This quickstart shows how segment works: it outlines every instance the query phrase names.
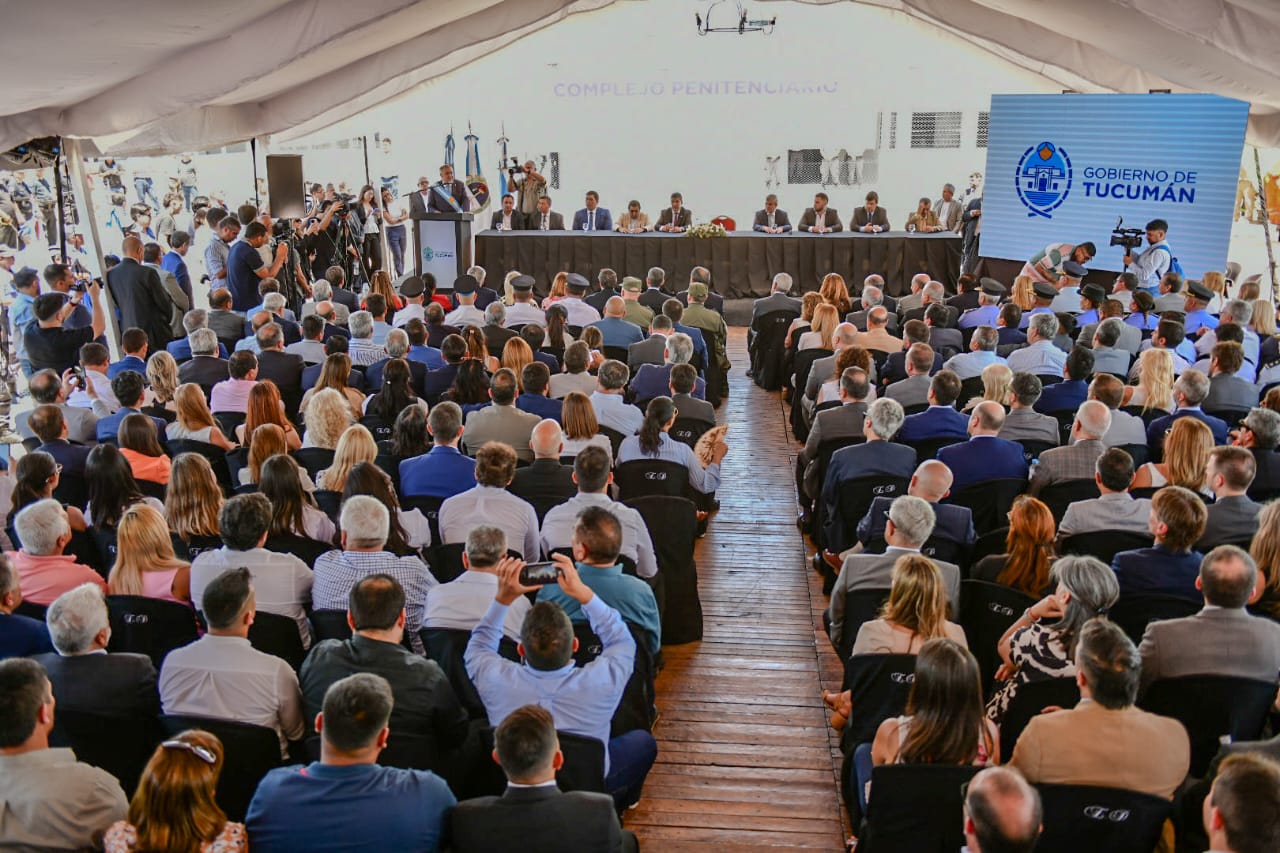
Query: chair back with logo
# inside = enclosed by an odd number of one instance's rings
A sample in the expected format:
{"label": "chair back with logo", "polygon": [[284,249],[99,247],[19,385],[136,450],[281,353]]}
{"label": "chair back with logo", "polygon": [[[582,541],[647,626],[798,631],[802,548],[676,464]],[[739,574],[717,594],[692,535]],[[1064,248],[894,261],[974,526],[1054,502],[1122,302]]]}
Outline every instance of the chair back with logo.
{"label": "chair back with logo", "polygon": [[890,590],[886,588],[879,589],[862,589],[846,593],[840,640],[836,650],[842,661],[850,658],[857,634],[863,624],[877,619],[884,604],[889,598]]}
{"label": "chair back with logo", "polygon": [[1127,853],[1153,850],[1160,839],[1165,821],[1171,814],[1171,802],[1161,797],[1118,788],[1075,785],[1056,785],[1042,784],[1037,786],[1041,796],[1043,812],[1043,831],[1036,847],[1037,853],[1075,853],[1086,850],[1092,853]]}
{"label": "chair back with logo", "polygon": [[[187,439],[172,439],[165,442],[166,450],[171,457],[175,457],[179,454],[188,452],[200,454],[206,457],[220,486],[225,493],[229,493],[235,485],[231,479],[227,458],[227,451],[211,443]],[[225,434],[234,442],[234,431]],[[140,489],[144,484],[139,480]]]}
{"label": "chair back with logo", "polygon": [[1020,478],[1002,478],[977,482],[953,492],[945,499],[946,503],[968,507],[971,511],[975,530],[979,536],[1007,525],[1009,512],[1015,499],[1026,490],[1027,480]]}
{"label": "chair back with logo", "polygon": [[892,500],[907,493],[910,482],[910,478],[879,476],[861,477],[838,483],[837,492],[837,503],[841,524],[849,541],[835,539],[834,525],[827,523],[823,533],[823,544],[826,549],[838,554],[854,544],[853,538],[859,522],[865,515],[876,498],[880,497]]}
{"label": "chair back with logo", "polygon": [[1000,663],[997,647],[998,642],[1010,625],[1014,623],[1026,609],[1035,604],[1035,599],[1009,587],[980,580],[970,579],[961,581],[959,624],[964,628],[967,641],[978,662],[983,681],[984,691],[989,690],[994,681],[994,675]]}
{"label": "chair back with logo", "polygon": [[872,795],[868,805],[866,830],[859,843],[859,853],[886,853],[890,851],[911,851],[915,853],[955,853],[965,844],[963,804],[967,784],[981,768],[972,766],[886,764],[873,768],[871,785]]}
{"label": "chair back with logo", "polygon": [[1074,707],[1081,697],[1075,677],[1057,677],[1019,684],[1000,722],[1000,748],[1002,756],[1012,756],[1014,747],[1027,725],[1046,708],[1053,706],[1065,708]]}
{"label": "chair back with logo", "polygon": [[670,437],[691,447],[695,447],[702,435],[714,427],[715,423],[689,417],[677,417],[668,433]]}
{"label": "chair back with logo", "polygon": [[111,630],[108,652],[131,652],[149,655],[158,672],[165,657],[172,650],[198,640],[197,620],[192,608],[184,604],[141,596],[109,595],[107,600]]}
{"label": "chair back with logo", "polygon": [[614,480],[618,487],[620,499],[626,500],[650,496],[684,497],[688,493],[689,483],[688,469],[680,463],[648,459],[639,459],[620,464],[615,469]]}
{"label": "chair back with logo", "polygon": [[1203,778],[1225,735],[1233,742],[1258,740],[1261,735],[1277,691],[1277,682],[1218,675],[1194,675],[1158,680],[1151,684],[1138,704],[1145,710],[1178,720],[1188,732],[1191,748],[1190,776]]}
{"label": "chair back with logo", "polygon": [[626,504],[640,512],[652,540],[659,571],[658,576],[663,580],[665,605],[662,609],[662,641],[664,645],[676,645],[701,640],[703,636],[703,613],[698,589],[697,568],[694,553],[697,537],[698,523],[694,504],[686,498],[651,496],[628,500]]}
{"label": "chair back with logo", "polygon": [[766,390],[777,391],[783,386],[783,365],[785,353],[785,338],[792,321],[799,316],[796,312],[788,310],[780,310],[766,313],[754,319],[752,325],[755,335],[751,351],[751,362],[755,384]]}
{"label": "chair back with logo", "polygon": [[850,689],[852,697],[852,713],[847,722],[842,737],[842,749],[850,753],[858,744],[872,742],[880,724],[885,720],[903,714],[914,679],[915,654],[863,654],[847,658],[842,689]]}

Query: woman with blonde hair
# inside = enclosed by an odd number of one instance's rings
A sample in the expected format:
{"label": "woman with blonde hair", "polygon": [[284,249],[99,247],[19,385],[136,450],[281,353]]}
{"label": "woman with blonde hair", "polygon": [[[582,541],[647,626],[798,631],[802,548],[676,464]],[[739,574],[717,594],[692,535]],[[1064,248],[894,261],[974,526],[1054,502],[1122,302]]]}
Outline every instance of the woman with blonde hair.
{"label": "woman with blonde hair", "polygon": [[346,429],[337,443],[333,462],[330,467],[317,473],[315,479],[317,488],[323,490],[341,491],[351,468],[359,462],[374,462],[378,451],[376,442],[368,429],[358,423]]}
{"label": "woman with blonde hair", "polygon": [[591,399],[585,394],[574,390],[563,398],[562,421],[564,438],[561,452],[562,456],[576,456],[583,448],[593,445],[601,447],[612,455],[612,446],[607,436],[599,433],[599,426]]}
{"label": "woman with blonde hair", "polygon": [[1226,280],[1223,272],[1214,270],[1205,272],[1202,278],[1202,284],[1214,294],[1211,300],[1205,309],[1208,313],[1216,315],[1220,313],[1223,305],[1227,299],[1226,292]]}
{"label": "woman with blonde hair", "polygon": [[164,507],[175,550],[181,552],[182,557],[189,560],[206,550],[213,550],[222,546],[220,535],[220,513],[223,502],[223,494],[208,459],[199,453],[182,453],[173,459],[170,482],[166,490]]}
{"label": "woman with blonde hair", "polygon": [[[326,389],[332,389],[344,399],[354,419],[359,419],[364,402],[364,395],[347,384],[352,368],[348,354],[339,352],[328,355],[323,365],[315,386],[308,390],[300,400],[299,411],[305,415],[312,399]],[[252,432],[246,434],[251,436]]]}
{"label": "woman with blonde hair", "polygon": [[1258,581],[1250,601],[1253,607],[1273,619],[1280,619],[1280,500],[1273,500],[1263,506],[1257,517],[1257,530],[1252,540],[1249,552],[1257,567]]}
{"label": "woman with blonde hair", "polygon": [[[225,437],[210,410],[203,391],[200,386],[194,383],[184,383],[177,388],[174,397],[176,412],[176,420],[166,426],[166,438],[177,440],[191,440],[213,445],[225,451],[233,449],[236,445]],[[258,387],[274,384],[269,381],[259,383],[252,391],[257,391]]]}
{"label": "woman with blonde hair", "polygon": [[103,842],[106,853],[141,853],[152,851],[171,853],[242,853],[249,849],[244,824],[230,821],[215,800],[217,783],[223,767],[224,754],[222,745],[217,737],[203,730],[192,729],[164,741],[158,746],[144,769],[130,804],[127,819],[114,823],[107,829]]}
{"label": "woman with blonde hair", "polygon": [[1013,372],[1005,363],[992,363],[983,368],[981,375],[983,386],[983,392],[981,396],[974,397],[968,400],[963,407],[962,411],[972,411],[979,403],[990,400],[1007,407],[1011,404]]}
{"label": "woman with blonde hair", "polygon": [[1277,314],[1275,306],[1267,300],[1258,299],[1253,304],[1253,309],[1249,325],[1257,335],[1260,341],[1258,361],[1260,365],[1265,365],[1275,360],[1280,354],[1280,337],[1277,337]]}
{"label": "woman with blonde hair", "polygon": [[190,564],[176,557],[165,516],[146,503],[136,503],[125,510],[117,527],[117,556],[108,576],[108,594],[140,596],[186,604],[190,604]]}
{"label": "woman with blonde hair", "polygon": [[497,371],[500,367],[499,359],[489,354],[483,333],[478,327],[468,325],[463,328],[460,334],[467,346],[467,357],[479,361],[490,374]]}
{"label": "woman with blonde hair", "polygon": [[516,376],[519,392],[523,394],[522,373],[525,366],[534,361],[533,351],[527,342],[518,336],[508,340],[504,346],[501,361],[501,366],[512,370]]}
{"label": "woman with blonde hair", "polygon": [[1035,307],[1034,280],[1031,276],[1019,275],[1014,280],[1010,296],[1010,300],[1025,312],[1029,311]]}
{"label": "woman with blonde hair", "polygon": [[1053,551],[1056,535],[1054,517],[1045,503],[1027,495],[1020,495],[1015,500],[1008,515],[1009,525],[1005,553],[985,557],[970,569],[972,578],[1009,587],[1030,596],[1039,598],[1051,591],[1049,587],[1049,573],[1054,556]]}
{"label": "woman with blonde hair", "polygon": [[147,381],[153,396],[153,401],[150,405],[141,407],[140,411],[169,421],[176,412],[175,395],[180,382],[177,362],[169,352],[162,350],[152,354],[147,361],[146,372]]}
{"label": "woman with blonde hair", "polygon": [[237,439],[243,444],[252,437],[257,427],[268,423],[277,425],[284,431],[286,443],[289,451],[298,450],[303,444],[294,426],[285,415],[283,400],[277,387],[272,380],[261,380],[250,390],[245,421],[236,428]]}
{"label": "woman with blonde hair", "polygon": [[518,270],[510,270],[503,277],[502,301],[505,306],[509,307],[514,304],[514,298],[513,283],[514,279],[522,275]]}
{"label": "woman with blonde hair", "polygon": [[833,338],[835,330],[841,321],[841,316],[833,305],[826,303],[818,305],[814,312],[810,330],[800,336],[797,346],[797,351],[801,351],[814,348],[819,348],[830,351],[834,349],[834,342]]}
{"label": "woman with blonde hair", "polygon": [[304,415],[305,432],[302,446],[335,449],[342,434],[356,419],[349,404],[349,399],[332,388],[325,388],[317,393],[312,399]]}
{"label": "woman with blonde hair", "polygon": [[814,314],[818,306],[824,303],[821,294],[812,290],[801,297],[801,315],[793,320],[786,334],[785,347],[789,348],[793,347],[793,337],[797,331],[806,331],[810,328]]}
{"label": "woman with blonde hair", "polygon": [[841,275],[834,273],[828,273],[823,279],[819,289],[820,294],[824,302],[835,307],[839,317],[843,317],[852,310],[852,301],[845,280]]}
{"label": "woman with blonde hair", "polygon": [[1170,413],[1173,409],[1174,366],[1172,353],[1168,350],[1154,348],[1141,352],[1138,359],[1138,385],[1125,387],[1123,406],[1141,406],[1144,413],[1154,409]]}
{"label": "woman with blonde hair", "polygon": [[548,296],[542,302],[540,307],[545,311],[552,304],[566,297],[567,291],[567,273],[562,271],[557,273],[553,278]]}
{"label": "woman with blonde hair", "polygon": [[1211,495],[1207,483],[1207,465],[1214,443],[1212,432],[1204,422],[1192,417],[1183,417],[1176,420],[1164,440],[1164,460],[1159,463],[1144,463],[1135,473],[1130,489],[1161,488],[1168,485],[1181,486],[1201,495]]}

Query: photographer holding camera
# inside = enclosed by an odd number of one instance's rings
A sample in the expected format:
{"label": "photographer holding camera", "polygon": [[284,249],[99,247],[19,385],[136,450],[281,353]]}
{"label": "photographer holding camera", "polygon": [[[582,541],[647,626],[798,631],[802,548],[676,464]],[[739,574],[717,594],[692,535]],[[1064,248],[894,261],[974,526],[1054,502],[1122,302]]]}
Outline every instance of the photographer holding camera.
{"label": "photographer holding camera", "polygon": [[513,167],[507,170],[511,176],[511,182],[518,187],[518,208],[526,223],[534,222],[539,213],[538,200],[546,194],[547,180],[536,171],[534,162],[530,160],[524,163],[519,171]]}
{"label": "photographer holding camera", "polygon": [[1136,275],[1141,289],[1154,295],[1158,291],[1161,280],[1174,264],[1174,259],[1171,249],[1165,240],[1169,224],[1164,219],[1154,219],[1146,224],[1145,229],[1149,248],[1144,251],[1133,252],[1134,247],[1126,246],[1126,253],[1124,257],[1125,271]]}

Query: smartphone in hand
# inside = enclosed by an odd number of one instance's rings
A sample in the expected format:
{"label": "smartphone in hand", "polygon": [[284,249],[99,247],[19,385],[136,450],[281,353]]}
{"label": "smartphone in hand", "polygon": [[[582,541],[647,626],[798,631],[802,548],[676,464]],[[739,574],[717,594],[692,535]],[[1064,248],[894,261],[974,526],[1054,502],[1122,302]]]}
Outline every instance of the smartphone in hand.
{"label": "smartphone in hand", "polygon": [[519,581],[522,586],[538,586],[556,583],[558,579],[558,570],[554,563],[549,561],[528,563],[520,570]]}

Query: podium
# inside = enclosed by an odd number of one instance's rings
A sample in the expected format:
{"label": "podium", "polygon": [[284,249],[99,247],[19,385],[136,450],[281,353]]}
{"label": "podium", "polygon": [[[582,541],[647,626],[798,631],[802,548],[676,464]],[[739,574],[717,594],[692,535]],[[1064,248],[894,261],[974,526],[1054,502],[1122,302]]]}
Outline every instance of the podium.
{"label": "podium", "polygon": [[432,273],[442,291],[450,289],[454,280],[472,266],[472,243],[471,224],[474,218],[470,213],[441,213],[429,212],[413,220],[416,250],[414,268],[415,274]]}

